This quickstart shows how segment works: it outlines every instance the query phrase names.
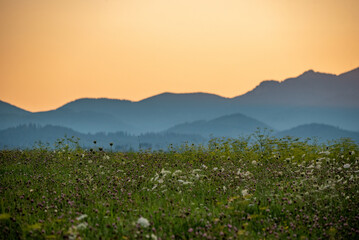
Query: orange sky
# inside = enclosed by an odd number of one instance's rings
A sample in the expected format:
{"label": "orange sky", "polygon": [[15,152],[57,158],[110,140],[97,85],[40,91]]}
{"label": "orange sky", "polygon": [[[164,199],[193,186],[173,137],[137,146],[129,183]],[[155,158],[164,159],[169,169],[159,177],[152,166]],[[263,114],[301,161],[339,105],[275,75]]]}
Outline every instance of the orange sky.
{"label": "orange sky", "polygon": [[280,80],[289,77],[296,76],[309,69],[337,74],[359,67],[359,0],[184,0],[4,0],[0,0],[0,99],[30,111],[51,110],[72,100],[83,97],[102,97],[138,100],[166,91],[175,92],[208,92],[230,97],[242,94],[253,88],[263,80],[273,79]]}

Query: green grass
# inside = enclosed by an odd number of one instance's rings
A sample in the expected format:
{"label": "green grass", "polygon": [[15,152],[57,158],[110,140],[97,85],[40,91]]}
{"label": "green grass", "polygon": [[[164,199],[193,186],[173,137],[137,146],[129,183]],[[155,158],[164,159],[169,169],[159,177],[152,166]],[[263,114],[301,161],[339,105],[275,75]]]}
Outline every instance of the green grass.
{"label": "green grass", "polygon": [[[264,135],[257,134],[251,139],[212,139],[208,146],[184,146],[178,149],[170,148],[168,152],[144,152],[132,153],[89,151],[79,148],[73,150],[61,144],[54,150],[43,148],[24,150],[0,150],[0,239],[193,239],[359,239],[359,147],[348,139],[323,145],[313,144],[289,138],[277,139]],[[149,226],[142,225],[137,221],[141,217],[148,219]]]}

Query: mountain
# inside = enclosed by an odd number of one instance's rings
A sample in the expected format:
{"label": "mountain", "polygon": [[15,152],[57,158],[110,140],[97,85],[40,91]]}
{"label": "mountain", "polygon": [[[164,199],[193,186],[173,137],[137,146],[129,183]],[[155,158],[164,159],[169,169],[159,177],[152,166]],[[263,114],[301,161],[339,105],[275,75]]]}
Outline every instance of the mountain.
{"label": "mountain", "polygon": [[287,136],[298,137],[303,139],[308,138],[318,138],[319,142],[323,142],[335,139],[346,138],[350,138],[357,143],[359,143],[359,132],[347,131],[333,126],[322,124],[318,124],[312,123],[314,124],[309,124],[303,125],[287,130],[280,132],[275,135],[278,137],[283,137]]}
{"label": "mountain", "polygon": [[355,108],[359,107],[359,94],[357,94],[359,87],[359,67],[349,72],[337,75],[316,72],[312,70],[307,71],[295,78],[290,78],[281,82],[275,81],[264,81],[254,89],[243,95],[234,98],[234,100],[239,102],[243,105],[265,105],[270,106],[272,105],[298,107],[296,106],[319,107],[355,107]]}
{"label": "mountain", "polygon": [[234,103],[243,114],[255,118],[268,124],[279,130],[291,128],[299,125],[312,123],[314,122],[337,126],[348,130],[359,131],[359,93],[359,67],[353,70],[339,75],[321,73],[310,70],[295,78],[289,78],[281,82],[275,81],[264,81],[251,91],[245,94],[231,99]]}
{"label": "mountain", "polygon": [[[27,148],[32,148],[38,146],[43,146],[54,147],[54,145],[60,141],[64,144],[68,144],[71,146],[75,146],[68,139],[76,140],[76,138],[79,138],[79,146],[86,148],[92,148],[96,149],[100,147],[107,149],[119,150],[124,151],[144,149],[150,148],[154,150],[167,150],[170,144],[178,146],[186,142],[195,144],[204,143],[205,139],[199,135],[191,134],[161,133],[150,133],[138,135],[132,135],[122,132],[109,133],[83,134],[68,128],[50,125],[42,126],[31,124],[15,127],[0,131],[0,149]],[[113,148],[110,147],[109,143],[113,143]],[[96,146],[94,143],[96,140]]]}
{"label": "mountain", "polygon": [[215,137],[237,137],[243,135],[252,134],[258,128],[264,129],[265,128],[270,129],[271,127],[263,123],[252,118],[246,116],[242,114],[237,113],[237,114],[228,115],[217,118],[212,120],[206,121],[205,120],[188,123],[180,124],[170,128],[166,131],[168,132],[184,134],[199,134],[205,137],[208,137],[212,135]]}
{"label": "mountain", "polygon": [[359,68],[339,75],[316,72],[311,70],[296,77],[287,79],[283,81],[264,81],[252,90],[243,95],[232,98],[225,98],[217,95],[205,93],[188,93],[184,94],[164,93],[136,102],[106,98],[94,99],[86,98],[73,101],[51,111],[33,113],[27,112],[3,102],[0,105],[0,129],[5,129],[19,125],[32,123],[44,125],[49,124],[67,127],[82,133],[110,132],[123,131],[133,134],[164,131],[176,125],[198,121],[207,121],[227,115],[242,114],[267,124],[280,131],[301,125],[315,122],[334,126],[353,131],[359,131]]}
{"label": "mountain", "polygon": [[80,99],[60,107],[57,111],[65,109],[76,112],[80,112],[84,110],[97,112],[103,114],[107,114],[121,120],[134,126],[134,130],[128,131],[137,134],[145,132],[155,132],[164,130],[174,125],[189,121],[204,119],[210,119],[236,111],[230,108],[229,103],[227,99],[213,94],[201,93],[181,94],[167,93],[164,93],[136,102],[122,100],[108,99]]}
{"label": "mountain", "polygon": [[10,104],[2,101],[0,99],[0,115],[5,114],[16,114],[23,115],[31,113],[27,111]]}

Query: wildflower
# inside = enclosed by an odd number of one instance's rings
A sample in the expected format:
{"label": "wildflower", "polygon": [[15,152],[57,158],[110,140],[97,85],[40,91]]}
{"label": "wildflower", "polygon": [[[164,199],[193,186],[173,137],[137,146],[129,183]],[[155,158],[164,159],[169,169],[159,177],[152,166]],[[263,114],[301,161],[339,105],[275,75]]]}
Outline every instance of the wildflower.
{"label": "wildflower", "polygon": [[218,170],[218,168],[216,167],[214,167],[213,170],[214,171]]}
{"label": "wildflower", "polygon": [[148,220],[145,218],[141,217],[137,220],[137,224],[138,224],[142,227],[147,228],[150,224]]}
{"label": "wildflower", "polygon": [[177,181],[181,183],[184,185],[192,184],[192,182],[186,181],[184,181],[180,179],[180,180]]}
{"label": "wildflower", "polygon": [[88,163],[90,164],[94,161],[91,160],[89,160]]}
{"label": "wildflower", "polygon": [[257,163],[254,159],[252,162],[253,165],[257,165]]}
{"label": "wildflower", "polygon": [[76,218],[77,221],[80,221],[88,217],[88,215],[84,214]]}
{"label": "wildflower", "polygon": [[86,223],[81,223],[79,224],[75,227],[79,230],[83,230],[87,228],[88,224]]}
{"label": "wildflower", "polygon": [[147,234],[146,237],[147,238],[151,238],[153,240],[157,240],[158,239],[157,236],[152,233],[151,236]]}
{"label": "wildflower", "polygon": [[173,172],[172,176],[176,176],[181,173],[183,172],[181,170],[177,170]]}
{"label": "wildflower", "polygon": [[171,174],[171,172],[167,170],[166,170],[163,168],[162,167],[161,173],[165,175],[167,174]]}
{"label": "wildflower", "polygon": [[344,166],[343,166],[345,169],[350,168],[351,165],[349,164],[344,164]]}
{"label": "wildflower", "polygon": [[243,196],[244,197],[248,195],[249,195],[248,192],[248,190],[246,189],[242,190],[241,192]]}

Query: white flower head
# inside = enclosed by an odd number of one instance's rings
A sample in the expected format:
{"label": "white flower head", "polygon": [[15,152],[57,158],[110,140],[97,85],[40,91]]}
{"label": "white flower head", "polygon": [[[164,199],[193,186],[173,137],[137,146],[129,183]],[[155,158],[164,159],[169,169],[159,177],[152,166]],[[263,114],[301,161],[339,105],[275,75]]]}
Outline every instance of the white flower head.
{"label": "white flower head", "polygon": [[81,223],[76,226],[76,229],[81,230],[83,230],[87,228],[88,224],[85,222],[86,223]]}
{"label": "white flower head", "polygon": [[253,165],[257,165],[257,163],[254,159],[252,162]]}
{"label": "white flower head", "polygon": [[243,196],[244,197],[248,195],[249,195],[248,192],[248,190],[246,189],[242,190],[241,192]]}
{"label": "white flower head", "polygon": [[150,224],[148,220],[145,218],[141,217],[137,220],[137,225],[138,223],[141,227],[148,228],[146,227],[150,226]]}
{"label": "white flower head", "polygon": [[76,218],[77,221],[80,221],[88,217],[88,215],[84,214]]}
{"label": "white flower head", "polygon": [[349,164],[344,164],[343,168],[347,169],[350,168],[351,165]]}

